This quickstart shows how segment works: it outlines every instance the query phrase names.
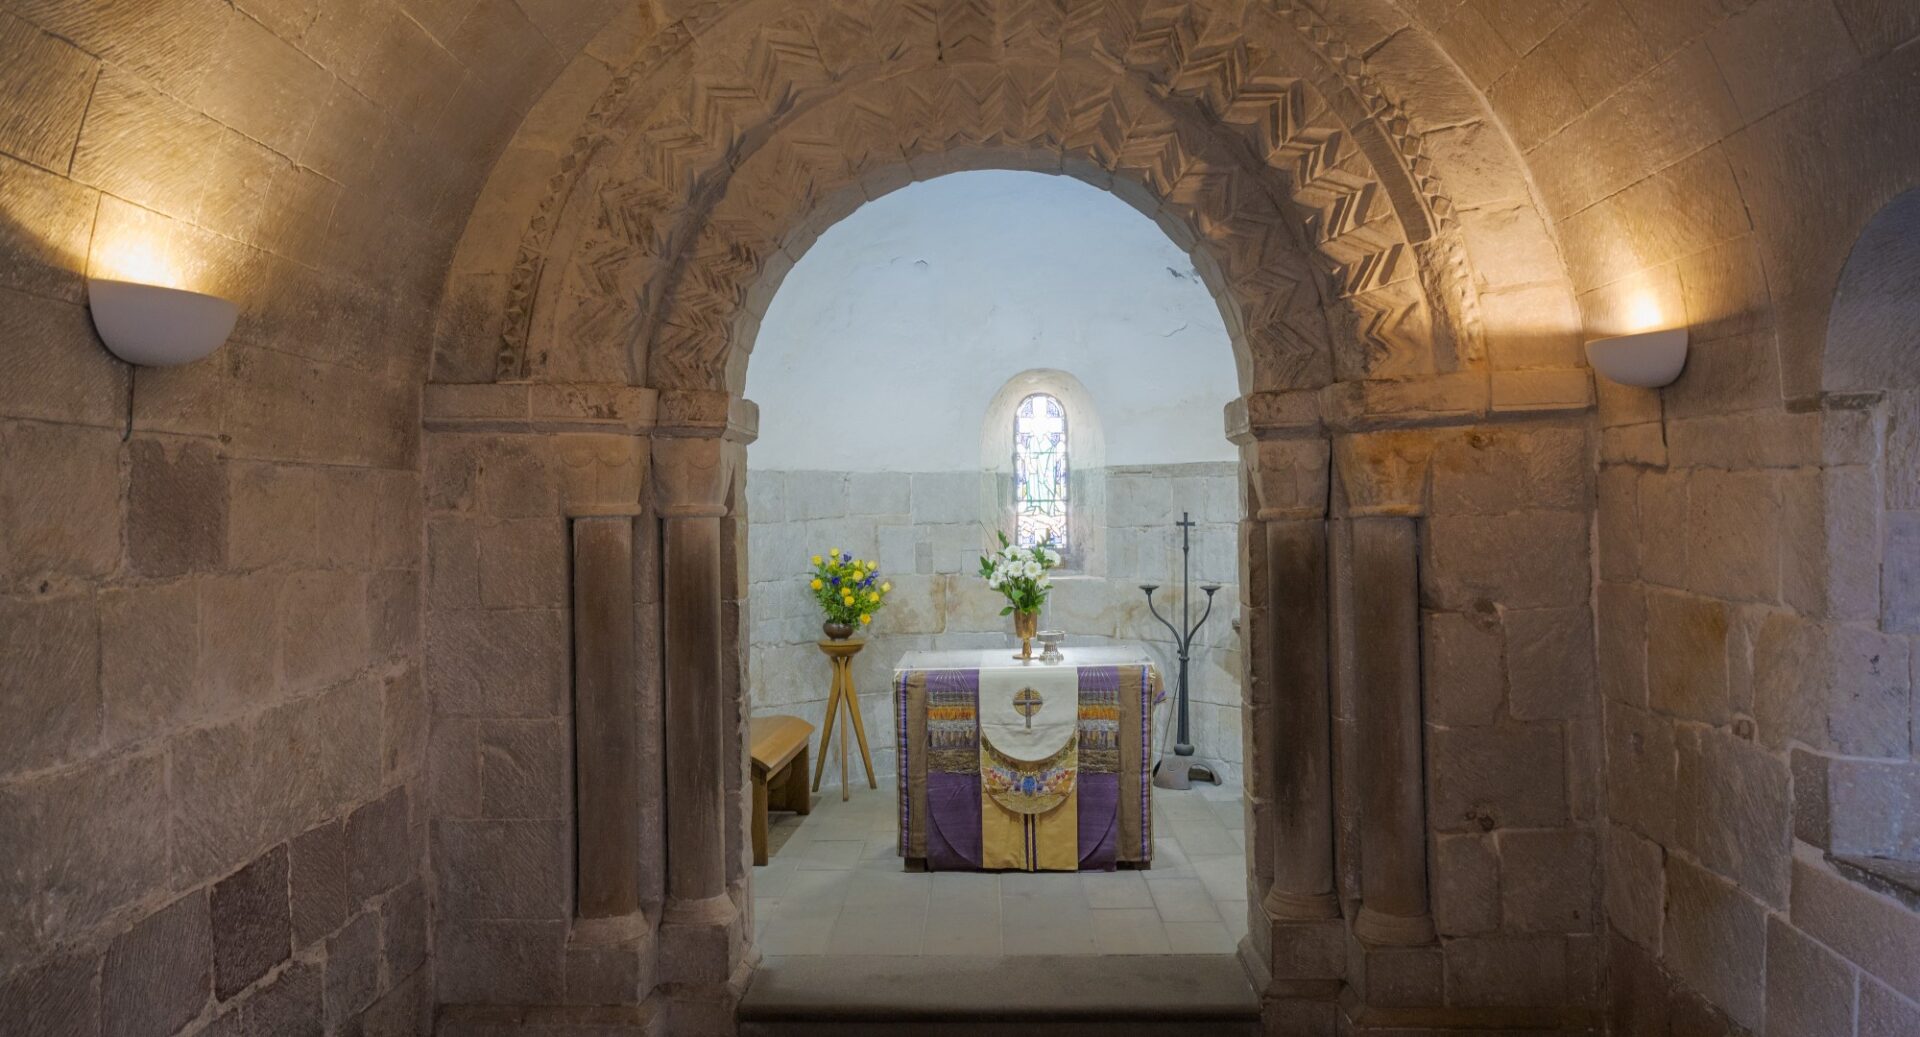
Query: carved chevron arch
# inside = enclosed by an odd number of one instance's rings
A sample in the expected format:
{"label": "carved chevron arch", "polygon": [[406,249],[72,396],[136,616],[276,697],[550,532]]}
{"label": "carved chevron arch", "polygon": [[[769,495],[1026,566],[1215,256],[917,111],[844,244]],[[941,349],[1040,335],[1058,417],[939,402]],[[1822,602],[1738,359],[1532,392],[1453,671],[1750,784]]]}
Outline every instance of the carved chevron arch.
{"label": "carved chevron arch", "polygon": [[[1371,343],[1425,336],[1437,344],[1430,364],[1410,363],[1404,353],[1385,348],[1342,355],[1337,377],[1394,377],[1469,364],[1479,353],[1475,293],[1447,195],[1404,108],[1373,83],[1364,62],[1310,7],[1282,2],[1155,3],[1141,0],[837,0],[827,2],[702,3],[659,34],[603,93],[531,218],[507,278],[495,376],[504,379],[542,377],[560,306],[568,299],[569,250],[583,232],[573,221],[613,219],[637,240],[658,246],[632,249],[633,268],[610,278],[605,267],[592,272],[595,290],[619,299],[627,314],[660,306],[658,264],[692,240],[691,220],[731,168],[778,130],[780,123],[837,94],[918,67],[1093,64],[1137,80],[1168,102],[1188,105],[1220,131],[1236,133],[1253,153],[1284,157],[1272,173],[1288,183],[1313,241]],[[645,323],[604,318],[585,329],[588,339],[640,335]],[[609,192],[620,195],[617,217],[602,200]],[[1424,299],[1408,304],[1408,280]]]}
{"label": "carved chevron arch", "polygon": [[915,180],[973,168],[1019,168],[1072,175],[1113,191],[1149,216],[1190,252],[1221,308],[1247,388],[1302,388],[1331,381],[1335,342],[1348,340],[1348,328],[1328,316],[1339,314],[1339,286],[1310,260],[1300,222],[1270,181],[1226,148],[1208,129],[1130,83],[1102,72],[973,65],[919,71],[869,83],[795,119],[735,169],[670,269],[643,341],[649,343],[648,381],[656,386],[739,390],[760,317],[779,282],[821,230],[871,198]]}

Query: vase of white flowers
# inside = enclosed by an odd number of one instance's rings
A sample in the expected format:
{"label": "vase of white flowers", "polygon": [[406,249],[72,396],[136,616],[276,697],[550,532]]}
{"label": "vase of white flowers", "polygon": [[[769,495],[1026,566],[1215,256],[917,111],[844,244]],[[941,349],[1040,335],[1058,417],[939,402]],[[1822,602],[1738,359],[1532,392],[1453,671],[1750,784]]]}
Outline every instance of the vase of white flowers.
{"label": "vase of white flowers", "polygon": [[1014,546],[1003,532],[998,534],[1001,548],[997,553],[980,557],[980,575],[991,589],[998,591],[1006,597],[1008,604],[1000,614],[1014,616],[1015,633],[1022,643],[1021,652],[1014,657],[1029,662],[1032,657],[1031,644],[1037,632],[1038,615],[1052,587],[1048,572],[1060,564],[1062,556],[1047,543],[1026,547]]}

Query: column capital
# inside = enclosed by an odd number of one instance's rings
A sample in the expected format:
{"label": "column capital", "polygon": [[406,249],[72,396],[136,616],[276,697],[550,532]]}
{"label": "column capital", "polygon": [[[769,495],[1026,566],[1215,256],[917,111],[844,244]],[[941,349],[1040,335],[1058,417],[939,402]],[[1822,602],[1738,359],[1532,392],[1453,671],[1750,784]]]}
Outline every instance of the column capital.
{"label": "column capital", "polygon": [[654,439],[652,443],[652,482],[656,510],[662,518],[720,517],[725,515],[737,448],[724,439],[717,437],[670,437]]}
{"label": "column capital", "polygon": [[1254,517],[1263,521],[1325,518],[1329,501],[1328,473],[1329,444],[1323,437],[1310,437],[1261,440],[1243,445],[1242,454],[1254,503]]}
{"label": "column capital", "polygon": [[1333,468],[1344,515],[1353,517],[1372,516],[1418,517],[1426,511],[1428,482],[1434,448],[1433,436],[1417,429],[1338,435],[1333,442]]}
{"label": "column capital", "polygon": [[719,390],[661,390],[658,397],[658,409],[654,435],[659,438],[714,438],[745,445],[757,439],[759,417],[757,403]]}

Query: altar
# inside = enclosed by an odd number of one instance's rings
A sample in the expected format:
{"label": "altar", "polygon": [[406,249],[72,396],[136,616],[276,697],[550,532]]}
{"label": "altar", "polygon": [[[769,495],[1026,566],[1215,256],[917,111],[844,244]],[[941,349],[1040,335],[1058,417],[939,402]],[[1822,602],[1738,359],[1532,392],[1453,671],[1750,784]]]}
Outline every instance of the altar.
{"label": "altar", "polygon": [[1004,650],[907,652],[893,677],[899,783],[899,852],[909,865],[923,864],[928,870],[1110,870],[1119,865],[1148,868],[1152,857],[1151,807],[1152,709],[1159,690],[1159,675],[1143,647],[1065,647],[1061,663],[1021,662]]}

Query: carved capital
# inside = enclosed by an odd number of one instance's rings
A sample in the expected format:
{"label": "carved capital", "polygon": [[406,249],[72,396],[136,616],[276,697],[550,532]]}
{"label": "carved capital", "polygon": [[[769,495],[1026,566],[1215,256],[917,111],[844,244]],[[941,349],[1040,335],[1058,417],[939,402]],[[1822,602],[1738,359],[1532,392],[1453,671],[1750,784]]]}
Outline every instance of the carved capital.
{"label": "carved capital", "polygon": [[657,512],[664,518],[719,517],[724,515],[737,451],[719,436],[697,438],[683,437],[655,438],[652,444],[654,500]]}
{"label": "carved capital", "polygon": [[627,435],[597,434],[562,434],[554,437],[553,454],[558,464],[563,498],[567,512],[573,515],[630,513],[637,511],[645,481],[649,457],[645,439]]}
{"label": "carved capital", "polygon": [[724,392],[700,390],[665,390],[659,393],[656,436],[672,438],[717,438],[740,444],[751,443],[758,435],[758,406],[750,400]]}
{"label": "carved capital", "polygon": [[1346,515],[1418,516],[1424,513],[1433,448],[1433,437],[1421,432],[1389,431],[1336,437],[1334,444],[1334,470]]}
{"label": "carved capital", "polygon": [[1320,392],[1309,390],[1255,392],[1232,400],[1225,407],[1225,422],[1227,438],[1237,444],[1245,445],[1260,439],[1276,436],[1318,435],[1322,427]]}
{"label": "carved capital", "polygon": [[1329,446],[1325,438],[1311,437],[1261,440],[1243,448],[1242,452],[1255,502],[1255,517],[1264,521],[1325,517],[1328,509],[1328,466]]}

